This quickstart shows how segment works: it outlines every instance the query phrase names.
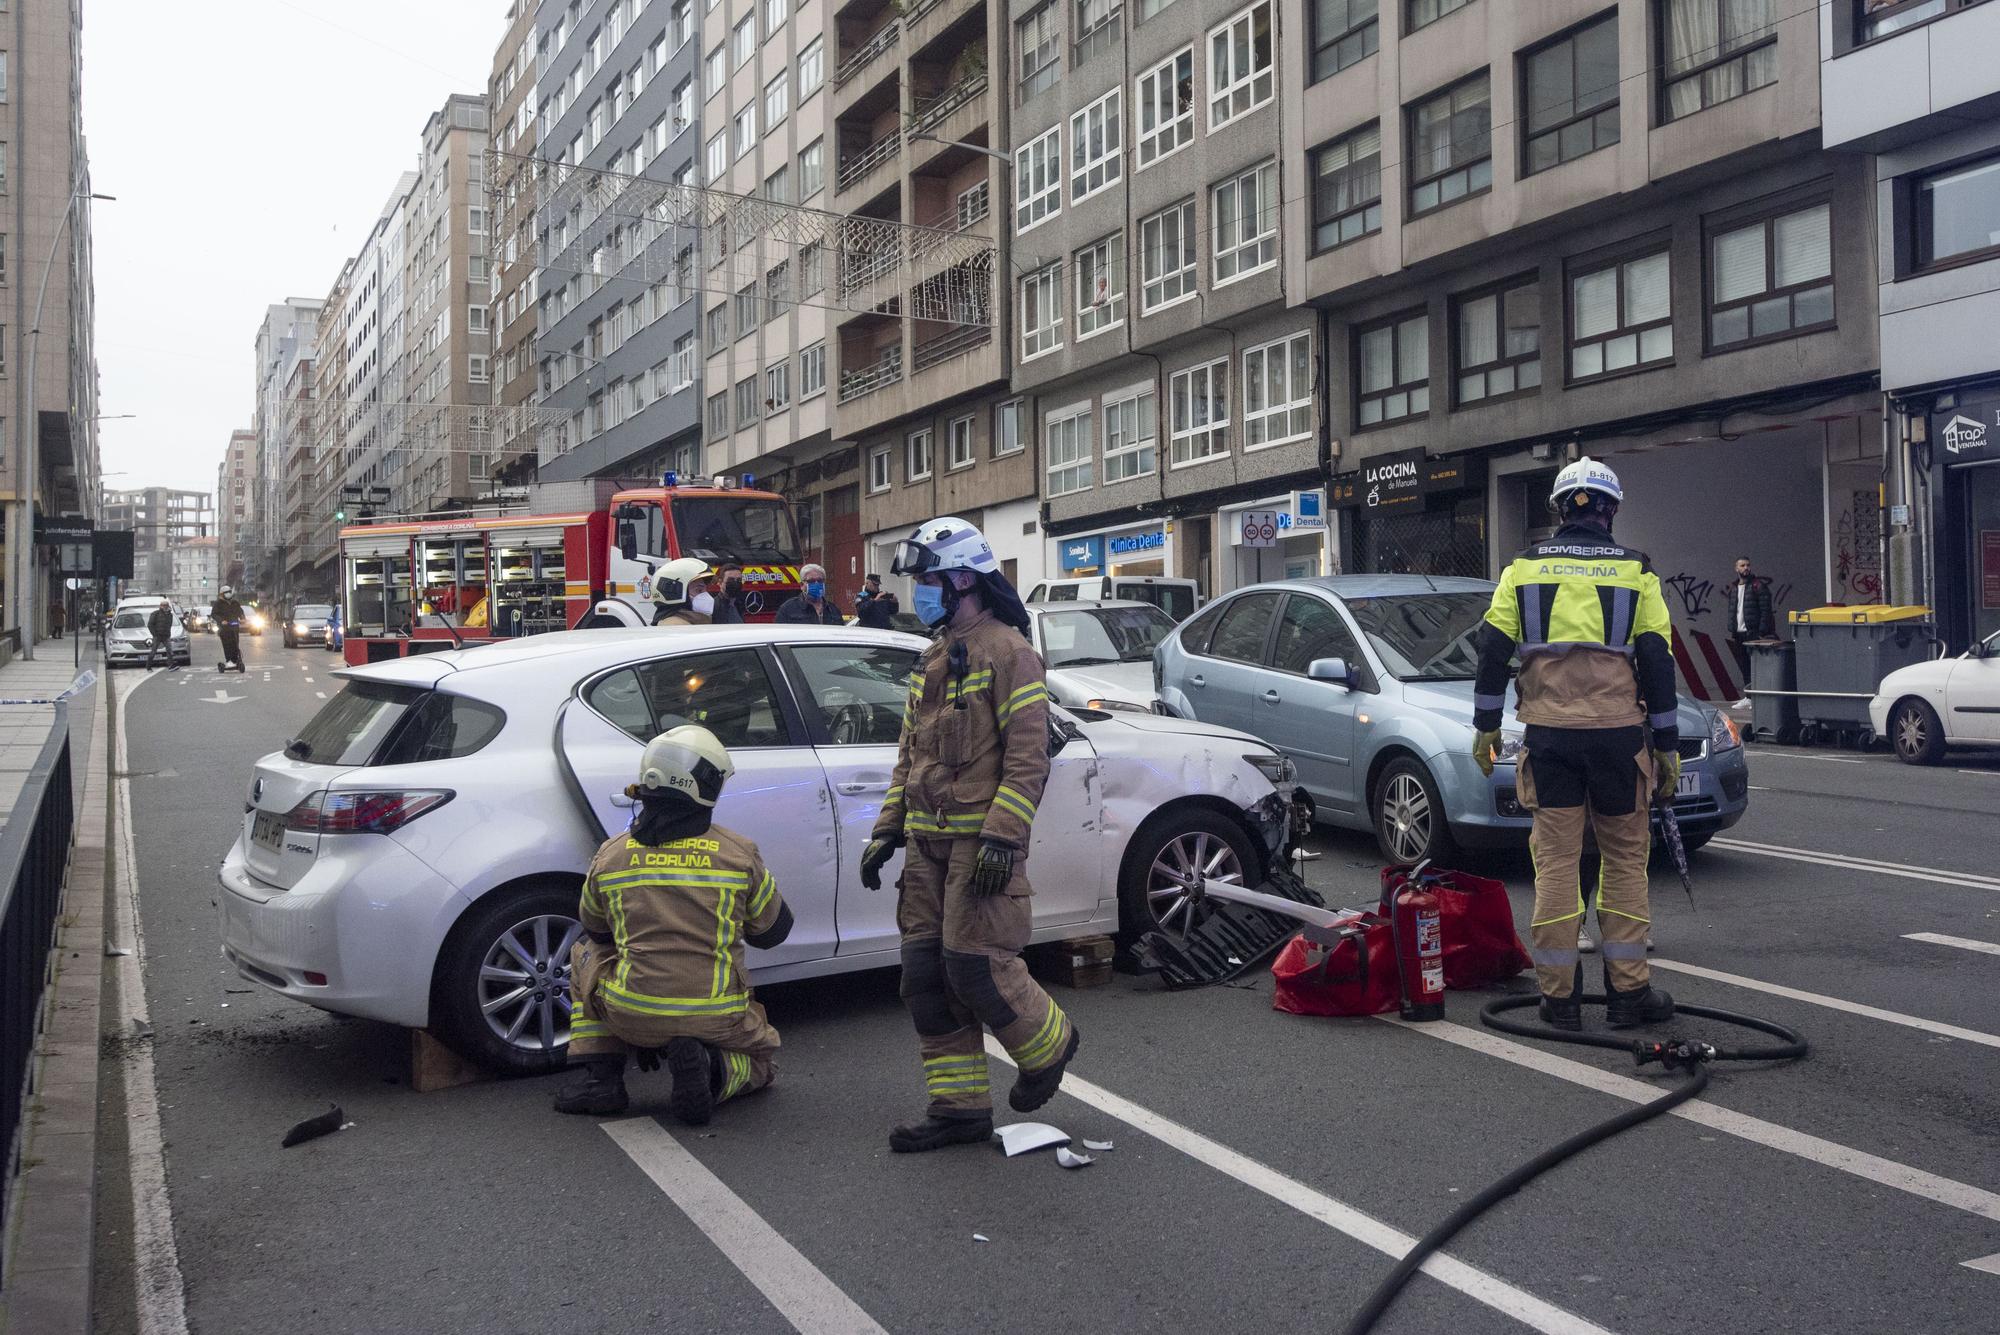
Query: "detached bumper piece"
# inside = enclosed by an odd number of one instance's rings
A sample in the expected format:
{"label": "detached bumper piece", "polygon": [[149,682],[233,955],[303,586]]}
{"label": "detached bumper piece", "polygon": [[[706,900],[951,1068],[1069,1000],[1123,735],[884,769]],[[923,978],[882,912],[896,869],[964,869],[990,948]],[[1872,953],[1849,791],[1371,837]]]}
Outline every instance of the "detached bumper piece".
{"label": "detached bumper piece", "polygon": [[[1260,965],[1300,928],[1299,920],[1281,914],[1206,896],[1190,907],[1191,923],[1184,928],[1149,931],[1132,946],[1132,955],[1142,969],[1157,973],[1170,991],[1227,982]],[[1281,863],[1277,863],[1270,877],[1255,888],[1260,892],[1316,908],[1325,908],[1324,899]]]}

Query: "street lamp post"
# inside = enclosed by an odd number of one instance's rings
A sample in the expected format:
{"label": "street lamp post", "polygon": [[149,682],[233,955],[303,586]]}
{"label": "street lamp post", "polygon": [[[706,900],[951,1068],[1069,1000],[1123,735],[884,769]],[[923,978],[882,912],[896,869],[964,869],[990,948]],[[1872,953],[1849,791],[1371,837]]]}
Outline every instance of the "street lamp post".
{"label": "street lamp post", "polygon": [[9,598],[13,601],[22,639],[22,658],[31,659],[35,656],[37,601],[35,583],[33,530],[36,486],[39,463],[39,435],[36,402],[36,381],[40,324],[52,267],[65,232],[80,200],[115,200],[113,196],[84,191],[72,192],[52,240],[42,273],[30,329],[23,420],[17,424],[16,472],[15,477],[16,503],[7,529]]}

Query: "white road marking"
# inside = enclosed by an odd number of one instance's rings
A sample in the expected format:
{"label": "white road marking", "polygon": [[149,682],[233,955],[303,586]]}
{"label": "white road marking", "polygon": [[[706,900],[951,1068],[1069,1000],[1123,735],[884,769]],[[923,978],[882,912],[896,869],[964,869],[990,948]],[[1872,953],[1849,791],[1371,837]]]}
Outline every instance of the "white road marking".
{"label": "white road marking", "polygon": [[1990,1256],[1962,1262],[1964,1266],[1991,1274],[2000,1275],[2000,1252]]}
{"label": "white road marking", "polygon": [[1726,837],[1716,837],[1711,843],[1712,847],[1778,859],[1809,863],[1847,870],[1856,870],[1934,883],[2000,891],[2000,878],[1949,870],[1873,860],[1813,850],[1766,844]]}
{"label": "white road marking", "polygon": [[[1653,967],[1681,973],[1790,999],[1995,1048],[2000,1048],[2000,1036],[1767,982],[1690,964],[1655,958],[1651,962]],[[1999,954],[2000,947],[1987,947]]]}
{"label": "white road marking", "polygon": [[801,1335],[886,1335],[885,1329],[649,1116],[601,1124],[606,1132]]}
{"label": "white road marking", "polygon": [[[1700,1098],[1673,1109],[1668,1114],[1892,1188],[2000,1223],[2000,1194],[1957,1181],[1721,1107]],[[1649,1102],[1661,1096],[1661,1087],[1451,1022],[1412,1023],[1381,1015],[1383,1021],[1635,1103]]]}
{"label": "white road marking", "polygon": [[326,692],[322,691],[315,691],[315,696],[320,699],[326,699],[327,697]]}
{"label": "white road marking", "polygon": [[2000,770],[1981,770],[1959,769],[1954,771],[1961,774],[1988,777],[2000,777]]}
{"label": "white road marking", "polygon": [[225,690],[219,688],[209,697],[204,697],[201,702],[206,703],[214,703],[220,705],[236,702],[247,697],[228,694]]}
{"label": "white road marking", "polygon": [[1748,751],[1749,755],[1760,758],[1766,757],[1814,761],[1825,763],[1866,764],[1865,758],[1822,755],[1799,751],[1780,749],[1773,750],[1755,749]]}
{"label": "white road marking", "polygon": [[[187,1335],[185,1298],[165,1169],[163,1140],[151,1041],[134,1042],[121,1066],[128,1132],[128,1169],[134,1216],[134,1281],[139,1335]],[[148,1013],[142,972],[146,949],[138,902],[138,886],[130,793],[129,763],[123,704],[144,678],[132,679],[121,694],[115,733],[115,809],[116,831],[112,932],[132,952],[114,961],[124,1017],[144,1024]]]}
{"label": "white road marking", "polygon": [[1905,934],[1903,939],[1950,946],[1982,953],[2000,955],[2000,944],[1935,933],[1921,932]]}
{"label": "white road marking", "polygon": [[315,680],[312,676],[308,676],[303,679],[308,684],[313,684]]}
{"label": "white road marking", "polygon": [[[1418,1239],[1187,1127],[1072,1074],[1065,1074],[1060,1091],[1119,1120],[1239,1182],[1390,1257],[1400,1259]],[[1606,1329],[1474,1266],[1439,1252],[1424,1262],[1421,1272],[1539,1331],[1571,1333],[1602,1332]],[[990,1055],[1012,1065],[1004,1048],[989,1034],[985,1045]]]}

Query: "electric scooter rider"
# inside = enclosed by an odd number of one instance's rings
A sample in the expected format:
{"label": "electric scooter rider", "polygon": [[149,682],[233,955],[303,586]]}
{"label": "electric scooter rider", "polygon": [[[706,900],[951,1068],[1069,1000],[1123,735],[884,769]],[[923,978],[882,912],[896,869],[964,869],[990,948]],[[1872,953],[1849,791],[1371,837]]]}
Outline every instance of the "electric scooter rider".
{"label": "electric scooter rider", "polygon": [[882,869],[898,847],[907,847],[898,907],[903,972],[900,990],[916,1026],[929,1103],[923,1120],[892,1129],[889,1146],[900,1154],[986,1141],[993,1128],[982,1024],[1005,1045],[1020,1071],[1008,1101],[1016,1111],[1033,1111],[1053,1096],[1080,1040],[1067,1015],[1031,977],[1019,956],[1031,933],[1031,888],[1024,871],[1031,827],[1050,770],[1045,664],[1027,640],[1028,616],[980,532],[961,518],[943,517],[923,524],[897,548],[893,572],[915,578],[914,611],[939,632],[910,677],[897,764],[861,865],[863,885],[877,890]]}
{"label": "electric scooter rider", "polygon": [[1536,893],[1531,929],[1543,1021],[1565,1030],[1581,1028],[1579,1001],[1573,991],[1583,913],[1579,869],[1586,826],[1594,835],[1602,858],[1597,901],[1611,1027],[1620,1028],[1664,1020],[1674,1013],[1671,996],[1651,987],[1646,949],[1651,801],[1672,800],[1679,773],[1676,691],[1669,618],[1658,579],[1644,554],[1617,543],[1610,534],[1623,492],[1614,471],[1587,456],[1561,470],[1549,499],[1560,526],[1554,534],[1523,551],[1504,572],[1482,626],[1475,694],[1475,761],[1489,777],[1498,746],[1510,661],[1519,653],[1517,718],[1525,727],[1515,778],[1520,802],[1532,812]]}
{"label": "electric scooter rider", "polygon": [[240,673],[246,670],[240,648],[240,628],[244,614],[241,604],[234,598],[232,588],[224,585],[211,605],[210,614],[219,638],[222,655],[221,668],[226,669],[232,662]]}

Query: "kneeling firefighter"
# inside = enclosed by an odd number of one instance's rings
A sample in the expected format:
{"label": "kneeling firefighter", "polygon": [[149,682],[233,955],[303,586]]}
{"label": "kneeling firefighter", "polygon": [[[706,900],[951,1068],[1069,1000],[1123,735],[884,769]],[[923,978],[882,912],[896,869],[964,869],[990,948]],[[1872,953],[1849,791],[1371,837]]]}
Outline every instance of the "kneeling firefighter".
{"label": "kneeling firefighter", "polygon": [[1669,994],[1652,988],[1646,952],[1651,801],[1671,800],[1679,774],[1676,689],[1669,618],[1658,578],[1644,554],[1615,542],[1610,532],[1623,495],[1614,471],[1587,456],[1561,470],[1549,500],[1560,526],[1554,534],[1523,551],[1504,572],[1482,626],[1475,694],[1475,758],[1484,774],[1492,774],[1512,657],[1519,655],[1517,718],[1525,728],[1516,768],[1519,801],[1532,812],[1536,894],[1531,929],[1544,1021],[1562,1029],[1581,1028],[1580,1004],[1573,992],[1584,907],[1578,873],[1586,827],[1594,834],[1602,860],[1597,898],[1610,1026],[1620,1028],[1664,1020],[1674,1013]]}
{"label": "kneeling firefighter", "polygon": [[676,626],[710,624],[713,600],[705,591],[709,571],[706,563],[698,558],[684,557],[666,562],[647,579],[647,589],[656,607],[652,624]]}
{"label": "kneeling firefighter", "polygon": [[716,1103],[770,1084],[780,1039],[744,979],[743,945],[769,948],[786,940],[794,920],[752,841],[711,821],[713,809],[733,768],[728,752],[710,731],[685,724],[652,739],[642,755],[640,782],[626,791],[639,802],[633,828],[606,841],[592,861],[581,897],[580,918],[586,934],[572,947],[570,1059],[584,1074],[560,1090],[554,1107],[564,1113],[614,1114],[629,1106],[623,1071],[629,1050],[638,1048],[642,1070],[655,1069],[662,1048],[672,1078],[671,1109],[687,1125],[706,1124]]}
{"label": "kneeling firefighter", "polygon": [[1031,889],[1025,873],[1030,830],[1050,770],[1045,664],[1027,640],[1028,616],[980,532],[961,518],[943,517],[923,524],[897,548],[892,572],[913,577],[915,614],[939,632],[911,675],[896,767],[861,868],[864,886],[879,889],[881,870],[899,846],[906,850],[898,908],[904,997],[916,1027],[929,1102],[925,1118],[890,1132],[892,1151],[914,1152],[988,1140],[993,1130],[982,1024],[1005,1045],[1020,1071],[1008,1102],[1019,1112],[1038,1108],[1053,1096],[1080,1040],[1068,1017],[1031,977],[1019,954],[1031,935]]}

